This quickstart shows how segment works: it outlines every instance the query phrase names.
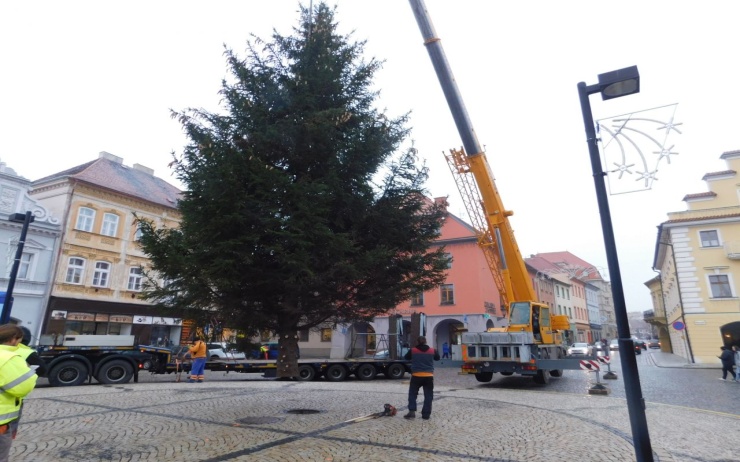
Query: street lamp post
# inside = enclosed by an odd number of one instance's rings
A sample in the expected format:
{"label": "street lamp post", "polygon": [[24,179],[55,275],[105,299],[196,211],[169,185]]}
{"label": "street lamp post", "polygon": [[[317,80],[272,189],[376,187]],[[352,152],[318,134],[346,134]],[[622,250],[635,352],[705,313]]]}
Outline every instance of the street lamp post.
{"label": "street lamp post", "polygon": [[0,325],[6,324],[10,321],[10,317],[13,301],[13,291],[17,276],[21,260],[26,237],[30,223],[34,222],[34,217],[31,211],[27,211],[25,214],[19,213],[15,213],[9,217],[9,221],[23,223],[22,231],[20,236],[14,261],[10,276],[0,319]]}
{"label": "street lamp post", "polygon": [[617,327],[620,358],[624,380],[626,396],[637,462],[653,462],[653,457],[645,412],[645,405],[640,386],[639,375],[630,332],[613,228],[605,182],[606,173],[603,171],[589,98],[590,94],[601,93],[603,101],[639,92],[639,74],[636,66],[626,68],[599,75],[599,83],[588,86],[583,82],[578,83],[578,90],[592,168],[609,272],[611,277],[612,289]]}

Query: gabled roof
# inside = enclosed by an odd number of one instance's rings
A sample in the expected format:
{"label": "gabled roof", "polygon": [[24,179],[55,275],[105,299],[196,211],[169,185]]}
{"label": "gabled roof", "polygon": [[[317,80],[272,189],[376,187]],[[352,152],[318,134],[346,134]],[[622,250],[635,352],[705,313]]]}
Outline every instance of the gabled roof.
{"label": "gabled roof", "polygon": [[171,208],[177,208],[177,203],[182,193],[179,189],[161,179],[154,176],[146,171],[139,170],[105,158],[97,159],[51,175],[32,182],[32,187],[37,188],[49,183],[65,180],[82,182],[119,193]]}
{"label": "gabled roof", "polygon": [[561,269],[572,276],[576,277],[583,280],[604,280],[594,265],[578,257],[567,251],[561,251],[559,252],[553,252],[539,253],[532,256],[541,258]]}

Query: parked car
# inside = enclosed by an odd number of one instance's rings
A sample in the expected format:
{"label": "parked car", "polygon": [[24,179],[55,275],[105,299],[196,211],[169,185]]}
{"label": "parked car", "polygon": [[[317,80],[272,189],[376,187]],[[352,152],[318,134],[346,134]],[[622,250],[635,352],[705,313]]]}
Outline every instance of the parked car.
{"label": "parked car", "polygon": [[578,355],[591,356],[593,353],[593,347],[587,343],[574,343],[568,348],[567,353],[569,355]]}
{"label": "parked car", "polygon": [[228,349],[228,345],[224,342],[218,343],[207,343],[208,353],[208,359],[227,359],[231,360],[236,359],[245,359],[246,357],[245,353],[234,350]]}
{"label": "parked car", "polygon": [[[378,351],[373,355],[373,359],[389,359],[390,351],[386,349],[387,350],[382,350]],[[400,358],[397,359],[403,359],[405,355],[405,354],[411,349],[407,347],[403,347],[401,353]]]}
{"label": "parked car", "polygon": [[650,348],[660,348],[660,342],[658,339],[652,338],[654,339],[650,339],[647,343],[647,347]]}

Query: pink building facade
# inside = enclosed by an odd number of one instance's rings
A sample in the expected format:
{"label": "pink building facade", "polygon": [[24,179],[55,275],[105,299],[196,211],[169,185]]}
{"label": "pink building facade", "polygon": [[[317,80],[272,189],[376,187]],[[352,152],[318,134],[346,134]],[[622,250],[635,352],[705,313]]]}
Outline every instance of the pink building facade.
{"label": "pink building facade", "polygon": [[[460,338],[463,331],[480,332],[492,327],[500,327],[505,325],[505,319],[500,306],[500,296],[484,255],[477,243],[474,229],[464,221],[452,214],[448,214],[436,245],[444,246],[450,258],[450,262],[445,283],[435,289],[419,294],[390,312],[391,317],[377,317],[372,324],[376,332],[387,332],[389,321],[395,319],[403,319],[403,326],[410,327],[410,316],[414,313],[424,313],[424,331],[430,345],[441,350],[443,343],[447,343],[451,346],[452,359],[460,359]],[[435,201],[446,200],[438,197]]]}

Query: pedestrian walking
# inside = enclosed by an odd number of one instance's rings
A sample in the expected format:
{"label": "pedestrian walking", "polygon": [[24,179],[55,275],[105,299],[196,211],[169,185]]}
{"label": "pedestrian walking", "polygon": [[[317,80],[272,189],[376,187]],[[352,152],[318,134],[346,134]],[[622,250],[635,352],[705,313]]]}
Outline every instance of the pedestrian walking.
{"label": "pedestrian walking", "polygon": [[740,348],[737,346],[733,346],[732,349],[734,353],[735,375],[735,380],[736,382],[740,382]]}
{"label": "pedestrian walking", "polygon": [[433,374],[434,370],[434,361],[440,361],[439,353],[427,345],[427,340],[423,335],[417,338],[417,345],[406,353],[405,359],[411,361],[411,368],[412,374],[409,387],[408,402],[408,412],[403,418],[410,419],[415,418],[417,407],[417,399],[420,388],[423,388],[424,398],[421,414],[423,419],[429,419],[432,411],[432,406],[434,382]]}
{"label": "pedestrian walking", "polygon": [[197,336],[193,345],[188,350],[193,360],[191,368],[190,377],[187,383],[192,383],[196,382],[201,383],[204,381],[204,373],[207,354],[207,347],[204,341]]}
{"label": "pedestrian walking", "polygon": [[17,325],[11,324],[0,325],[0,390],[3,390],[0,394],[0,462],[7,462],[13,439],[13,430],[10,424],[19,418],[22,401],[36,387],[37,375],[28,365],[24,359],[16,350],[23,337],[23,332]]}
{"label": "pedestrian walking", "polygon": [[721,348],[722,352],[719,357],[722,363],[722,376],[721,380],[726,380],[729,371],[730,376],[734,377],[733,367],[734,363],[734,354],[728,347],[722,346]]}
{"label": "pedestrian walking", "polygon": [[442,351],[443,353],[442,358],[445,359],[449,359],[450,357],[450,347],[448,343],[446,342],[444,342],[442,346]]}

